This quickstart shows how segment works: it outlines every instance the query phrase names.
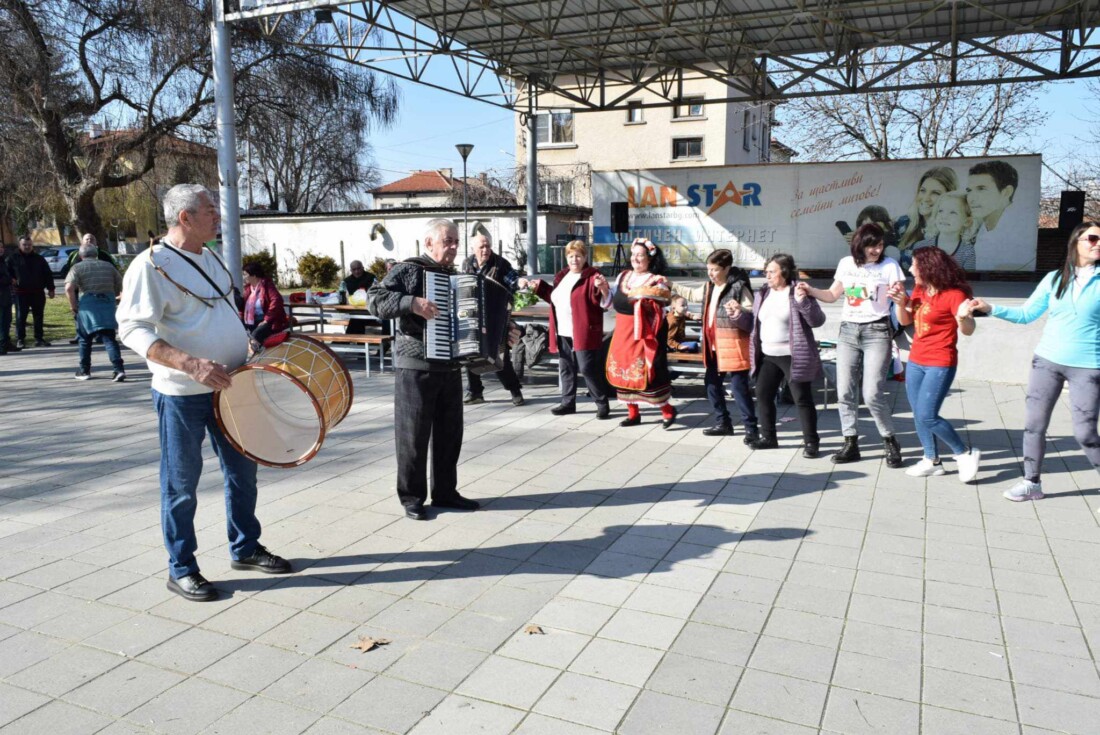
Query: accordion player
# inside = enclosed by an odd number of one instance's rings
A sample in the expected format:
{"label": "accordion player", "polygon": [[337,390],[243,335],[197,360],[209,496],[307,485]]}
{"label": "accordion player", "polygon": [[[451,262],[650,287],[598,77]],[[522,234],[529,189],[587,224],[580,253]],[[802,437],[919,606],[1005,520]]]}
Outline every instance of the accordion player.
{"label": "accordion player", "polygon": [[507,328],[511,293],[504,285],[478,274],[455,274],[426,270],[424,274],[424,297],[434,303],[440,312],[436,318],[426,320],[425,337],[425,359],[429,361],[458,362],[478,374],[499,371],[503,365],[503,350]]}

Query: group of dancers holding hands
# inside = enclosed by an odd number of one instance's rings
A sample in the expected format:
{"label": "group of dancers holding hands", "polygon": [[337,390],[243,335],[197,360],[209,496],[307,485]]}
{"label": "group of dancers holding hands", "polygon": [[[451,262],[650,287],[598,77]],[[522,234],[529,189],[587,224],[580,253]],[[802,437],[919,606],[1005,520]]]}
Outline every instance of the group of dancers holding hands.
{"label": "group of dancers holding hands", "polygon": [[[567,266],[555,275],[552,285],[536,279],[519,281],[550,304],[550,344],[559,359],[561,402],[551,410],[557,416],[576,412],[577,376],[584,378],[600,419],[609,419],[612,390],[628,409],[622,427],[641,424],[641,404],[659,407],[666,430],[675,423],[667,352],[700,350],[705,368],[704,381],[716,423],[702,432],[709,436],[734,435],[726,398],[727,384],[742,417],[745,444],[760,450],[777,448],[776,397],[785,378],[799,413],[805,458],[819,457],[820,443],[812,384],[823,372],[814,330],[826,322],[820,304],[843,300],[836,354],[836,378],[843,445],[830,457],[835,464],[861,460],[857,423],[860,392],[882,438],[887,466],[898,469],[904,464],[885,385],[893,359],[894,335],[899,328],[913,324],[912,344],[905,376],[906,391],[924,457],[904,471],[915,478],[945,474],[938,445],[946,446],[963,483],[976,479],[981,457],[939,413],[957,372],[959,334],[972,335],[976,316],[988,315],[1018,323],[1029,323],[1049,313],[1030,373],[1023,440],[1024,477],[1003,494],[1015,501],[1042,499],[1041,474],[1046,429],[1063,387],[1067,382],[1075,437],[1093,466],[1100,471],[1100,436],[1096,433],[1100,400],[1100,285],[1095,263],[1100,259],[1100,224],[1088,220],[1072,231],[1063,267],[1047,275],[1022,307],[995,305],[974,296],[962,267],[939,247],[914,249],[910,269],[914,285],[909,292],[900,263],[885,255],[885,231],[874,222],[861,225],[851,237],[851,254],[840,260],[831,287],[821,290],[800,279],[792,256],[779,252],[764,264],[765,285],[754,293],[747,274],[734,265],[731,251],[718,249],[707,257],[707,281],[697,289],[668,281],[662,249],[645,239],[632,241],[629,266],[611,283],[589,263],[586,244],[576,240],[565,247]],[[683,331],[688,301],[702,304],[700,340],[689,342]],[[615,328],[604,358],[603,312],[615,311]]]}

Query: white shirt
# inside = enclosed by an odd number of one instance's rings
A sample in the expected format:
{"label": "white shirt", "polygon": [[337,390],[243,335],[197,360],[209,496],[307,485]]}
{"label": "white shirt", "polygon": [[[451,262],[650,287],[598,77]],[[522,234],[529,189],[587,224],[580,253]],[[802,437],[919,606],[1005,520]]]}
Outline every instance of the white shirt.
{"label": "white shirt", "polygon": [[569,338],[573,338],[573,323],[571,303],[571,295],[573,288],[581,278],[581,273],[574,273],[569,271],[551,293],[551,302],[555,311],[556,335]]}
{"label": "white shirt", "polygon": [[1023,202],[1013,202],[1005,209],[993,230],[989,231],[983,221],[979,227],[974,242],[976,261],[976,270],[982,271],[989,270],[1029,270],[1035,267],[1036,222],[1034,209],[1025,207]]}
{"label": "white shirt", "polygon": [[[209,359],[224,365],[231,371],[245,363],[248,352],[248,338],[234,306],[217,295],[211,285],[181,258],[189,258],[205,272],[224,294],[230,292],[232,280],[217,255],[204,247],[201,254],[186,253],[174,247],[159,244],[137,256],[126,271],[121,298],[116,314],[119,340],[145,358],[151,346],[160,340],[195,357]],[[213,390],[196,382],[184,372],[146,360],[152,375],[152,387],[162,394],[179,396],[209,393]],[[172,280],[203,299],[188,294],[175,285]],[[169,277],[159,273],[154,266],[160,266]]]}
{"label": "white shirt", "polygon": [[761,305],[760,312],[757,316],[760,324],[760,334],[762,351],[765,355],[776,356],[791,355],[790,340],[790,323],[791,317],[789,285],[781,290],[772,289]]}
{"label": "white shirt", "polygon": [[712,284],[711,295],[707,316],[708,326],[714,326],[716,319],[716,315],[722,292],[725,287]]}
{"label": "white shirt", "polygon": [[866,263],[862,266],[857,266],[851,255],[841,259],[834,276],[834,281],[840,282],[844,289],[842,315],[842,321],[865,324],[876,321],[889,315],[891,302],[888,297],[888,289],[892,283],[905,280],[905,276],[899,264],[893,258],[883,257],[879,263]]}

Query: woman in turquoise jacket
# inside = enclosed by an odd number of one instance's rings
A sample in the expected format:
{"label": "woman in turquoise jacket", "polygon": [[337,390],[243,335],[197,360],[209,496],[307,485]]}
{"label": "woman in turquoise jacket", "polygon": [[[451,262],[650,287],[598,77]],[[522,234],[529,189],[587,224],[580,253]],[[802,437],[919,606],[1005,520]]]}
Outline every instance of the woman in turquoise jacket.
{"label": "woman in turquoise jacket", "polygon": [[1025,427],[1023,436],[1024,478],[1003,494],[1014,501],[1043,499],[1040,476],[1045,447],[1045,436],[1053,409],[1065,383],[1069,383],[1069,399],[1075,437],[1093,466],[1100,472],[1100,437],[1096,431],[1100,407],[1100,275],[1095,267],[1100,255],[1100,223],[1086,220],[1072,231],[1068,244],[1066,260],[1062,268],[1047,275],[1022,307],[992,305],[981,299],[972,300],[974,310],[1017,323],[1030,323],[1049,310],[1049,316],[1033,358],[1026,399]]}

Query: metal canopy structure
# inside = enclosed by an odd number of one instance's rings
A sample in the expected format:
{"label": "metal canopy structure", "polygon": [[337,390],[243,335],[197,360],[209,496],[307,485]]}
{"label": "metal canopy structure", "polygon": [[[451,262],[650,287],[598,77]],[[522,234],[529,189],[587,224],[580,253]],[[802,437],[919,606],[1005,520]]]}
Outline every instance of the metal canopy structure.
{"label": "metal canopy structure", "polygon": [[[255,22],[264,32],[275,32],[285,14],[311,13],[314,19],[291,43],[348,62],[510,109],[528,110],[527,90],[555,95],[554,107],[571,106],[576,112],[619,109],[644,89],[671,105],[681,96],[685,80],[708,78],[721,81],[729,91],[725,99],[707,99],[707,103],[788,99],[798,97],[888,91],[911,87],[1059,80],[1100,75],[1100,0],[820,0],[355,0],[241,0],[241,7],[225,13],[226,23]],[[959,77],[960,61],[992,57],[1004,62],[994,78]],[[898,73],[914,65],[935,63],[936,74],[916,85],[898,79]],[[998,42],[1026,36],[1028,43]]]}

